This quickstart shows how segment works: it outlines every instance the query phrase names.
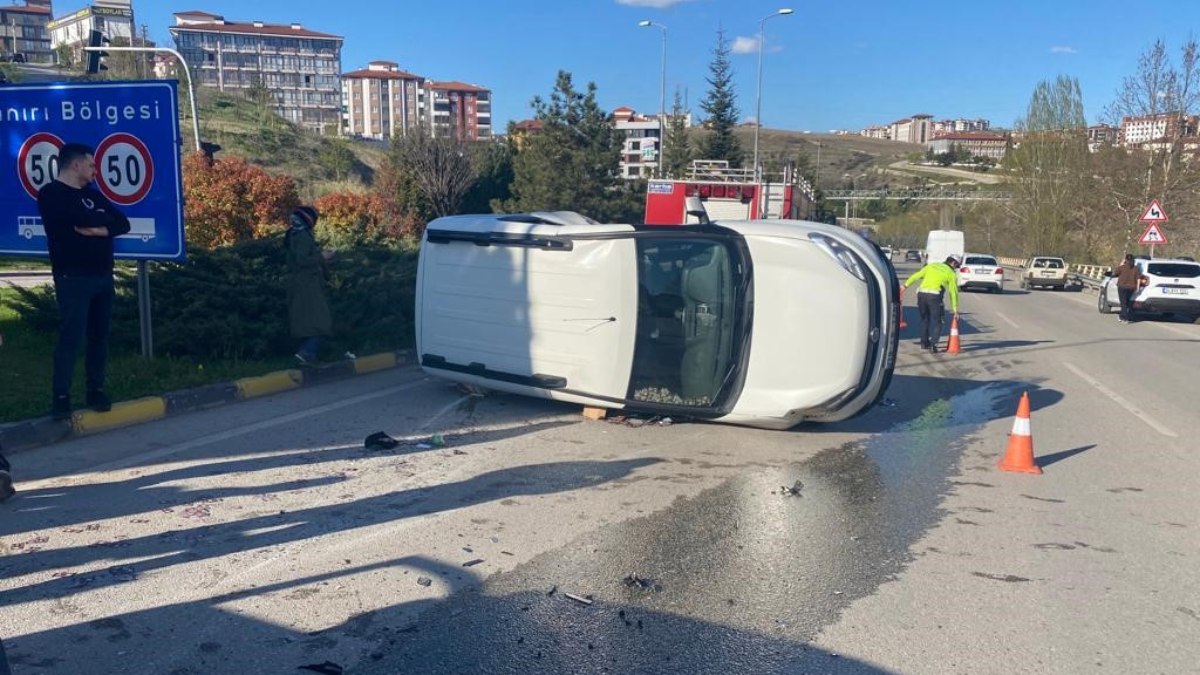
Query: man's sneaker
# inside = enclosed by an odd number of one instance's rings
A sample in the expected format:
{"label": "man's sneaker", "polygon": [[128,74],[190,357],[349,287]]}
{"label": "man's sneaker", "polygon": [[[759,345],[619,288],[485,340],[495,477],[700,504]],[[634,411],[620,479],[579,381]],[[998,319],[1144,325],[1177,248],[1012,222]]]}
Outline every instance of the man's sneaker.
{"label": "man's sneaker", "polygon": [[72,413],[70,398],[68,395],[55,396],[52,402],[51,417],[56,420],[66,420],[70,418]]}
{"label": "man's sneaker", "polygon": [[13,481],[10,473],[7,471],[0,470],[0,502],[4,502],[17,493],[13,486]]}
{"label": "man's sneaker", "polygon": [[111,410],[112,406],[111,402],[107,395],[102,390],[92,390],[87,392],[86,397],[87,406],[93,410],[99,412],[107,412]]}

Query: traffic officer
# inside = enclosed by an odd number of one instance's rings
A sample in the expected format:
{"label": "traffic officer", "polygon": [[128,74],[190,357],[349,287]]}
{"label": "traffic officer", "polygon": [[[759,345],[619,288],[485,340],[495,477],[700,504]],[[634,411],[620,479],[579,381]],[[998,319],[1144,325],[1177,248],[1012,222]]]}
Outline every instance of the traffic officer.
{"label": "traffic officer", "polygon": [[933,353],[937,353],[944,322],[944,293],[949,292],[951,309],[956,319],[958,312],[958,288],[956,270],[960,261],[952,254],[943,261],[928,263],[905,281],[902,292],[919,280],[921,281],[918,292],[918,309],[922,324],[921,335],[921,346]]}

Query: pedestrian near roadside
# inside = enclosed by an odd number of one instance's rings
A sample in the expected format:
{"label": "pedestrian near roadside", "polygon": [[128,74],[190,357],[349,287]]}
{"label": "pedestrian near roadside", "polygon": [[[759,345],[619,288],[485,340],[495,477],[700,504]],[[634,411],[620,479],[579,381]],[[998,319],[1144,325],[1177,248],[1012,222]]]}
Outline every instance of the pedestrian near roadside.
{"label": "pedestrian near roadside", "polygon": [[83,144],[67,143],[58,151],[58,176],[39,190],[37,202],[46,236],[60,318],[59,334],[53,356],[52,399],[51,415],[56,419],[68,419],[71,413],[70,389],[79,346],[86,335],[85,373],[87,406],[101,412],[111,410],[111,403],[104,391],[112,304],[114,299],[114,239],[130,231],[130,221],[91,185],[96,173],[93,149]]}
{"label": "pedestrian near roadside", "polygon": [[1133,314],[1132,299],[1141,285],[1147,282],[1148,278],[1138,270],[1134,256],[1130,254],[1126,254],[1123,260],[1119,265],[1115,273],[1120,306],[1119,323],[1128,324],[1133,321]]}
{"label": "pedestrian near roadside", "polygon": [[931,263],[925,265],[905,281],[902,292],[919,280],[921,282],[918,292],[918,308],[921,321],[921,347],[937,354],[944,323],[944,294],[949,293],[951,309],[956,319],[958,312],[958,288],[956,271],[960,261],[954,256],[948,256],[944,261]]}
{"label": "pedestrian near roadside", "polygon": [[319,218],[318,212],[312,206],[300,206],[292,212],[289,218],[289,227],[285,235],[289,273],[288,294],[289,324],[292,337],[301,340],[295,357],[301,365],[312,365],[317,361],[321,340],[331,333],[332,319],[326,292],[325,264],[332,256],[332,251],[319,249],[313,231]]}

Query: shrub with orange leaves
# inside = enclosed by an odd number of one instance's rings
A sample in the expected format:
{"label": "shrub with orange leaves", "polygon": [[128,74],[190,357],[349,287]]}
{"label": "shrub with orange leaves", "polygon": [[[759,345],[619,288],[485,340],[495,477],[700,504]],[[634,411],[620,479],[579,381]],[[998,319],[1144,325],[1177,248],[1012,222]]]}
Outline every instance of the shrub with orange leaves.
{"label": "shrub with orange leaves", "polygon": [[295,182],[289,176],[271,175],[261,168],[237,157],[218,158],[210,161],[201,153],[190,153],[183,160],[186,237],[189,246],[212,248],[259,238],[286,228],[287,216],[300,203]]}

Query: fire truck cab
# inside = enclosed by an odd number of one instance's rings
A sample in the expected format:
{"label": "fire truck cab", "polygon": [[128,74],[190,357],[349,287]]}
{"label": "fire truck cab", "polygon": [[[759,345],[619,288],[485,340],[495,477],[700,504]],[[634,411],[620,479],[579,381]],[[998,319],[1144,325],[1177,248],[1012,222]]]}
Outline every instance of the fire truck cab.
{"label": "fire truck cab", "polygon": [[679,225],[697,222],[696,217],[687,214],[686,198],[697,197],[702,201],[710,219],[717,222],[729,220],[782,219],[803,220],[809,218],[814,200],[813,190],[809,183],[788,165],[776,181],[764,176],[756,182],[753,169],[736,169],[729,167],[728,161],[694,160],[690,166],[686,180],[651,180],[648,184],[644,223],[652,225]]}

